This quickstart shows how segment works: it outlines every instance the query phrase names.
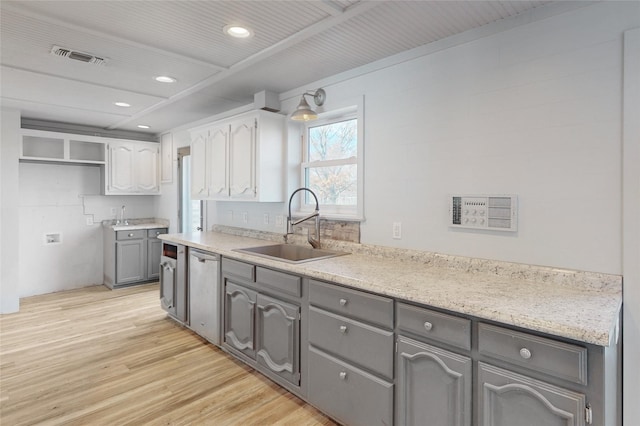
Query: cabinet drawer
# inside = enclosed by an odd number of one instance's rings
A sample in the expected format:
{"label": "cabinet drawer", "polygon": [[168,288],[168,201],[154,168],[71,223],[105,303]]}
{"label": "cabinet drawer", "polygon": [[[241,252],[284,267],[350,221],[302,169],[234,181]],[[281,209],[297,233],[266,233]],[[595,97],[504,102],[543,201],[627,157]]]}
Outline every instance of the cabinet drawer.
{"label": "cabinet drawer", "polygon": [[529,368],[549,375],[580,384],[587,385],[587,349],[583,347],[558,341],[552,339],[540,337],[496,326],[480,323],[479,328],[478,347],[479,353]]}
{"label": "cabinet drawer", "polygon": [[146,230],[134,230],[126,231],[128,230],[125,230],[121,231],[116,231],[116,240],[120,241],[127,240],[137,239],[141,239],[146,237]]}
{"label": "cabinet drawer", "polygon": [[297,297],[301,297],[301,279],[300,277],[260,267],[256,267],[256,281],[262,286],[274,289],[286,294]]}
{"label": "cabinet drawer", "polygon": [[402,303],[398,303],[397,322],[399,329],[440,342],[452,345],[466,350],[470,350],[471,344],[471,320],[434,311],[429,309],[417,307]]}
{"label": "cabinet drawer", "polygon": [[394,385],[380,379],[339,360],[314,348],[309,349],[309,363],[308,396],[310,402],[315,406],[342,423],[356,426],[360,425],[367,426],[383,425],[387,426],[392,424]]}
{"label": "cabinet drawer", "polygon": [[253,282],[255,281],[255,266],[250,264],[235,260],[226,258],[223,258],[221,264],[222,272],[225,274],[230,274],[247,280]]}
{"label": "cabinet drawer", "polygon": [[168,233],[167,232],[167,228],[158,228],[154,229],[151,229],[147,230],[147,237],[150,238],[157,238],[159,235]]}
{"label": "cabinet drawer", "polygon": [[384,330],[335,314],[312,307],[309,308],[309,342],[319,348],[389,378],[393,378],[393,362],[394,340],[393,332]]}
{"label": "cabinet drawer", "polygon": [[310,304],[344,315],[357,319],[392,329],[394,319],[393,300],[385,297],[374,295],[329,284],[310,279],[309,298]]}

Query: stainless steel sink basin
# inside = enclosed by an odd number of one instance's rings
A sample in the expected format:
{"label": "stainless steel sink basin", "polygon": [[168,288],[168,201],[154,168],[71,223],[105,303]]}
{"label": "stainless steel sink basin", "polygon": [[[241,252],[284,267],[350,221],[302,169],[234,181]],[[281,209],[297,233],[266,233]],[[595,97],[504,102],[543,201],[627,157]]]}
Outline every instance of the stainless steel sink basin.
{"label": "stainless steel sink basin", "polygon": [[235,249],[234,251],[282,261],[292,263],[299,263],[323,259],[349,254],[348,253],[314,248],[289,244],[280,244],[276,245],[272,245]]}

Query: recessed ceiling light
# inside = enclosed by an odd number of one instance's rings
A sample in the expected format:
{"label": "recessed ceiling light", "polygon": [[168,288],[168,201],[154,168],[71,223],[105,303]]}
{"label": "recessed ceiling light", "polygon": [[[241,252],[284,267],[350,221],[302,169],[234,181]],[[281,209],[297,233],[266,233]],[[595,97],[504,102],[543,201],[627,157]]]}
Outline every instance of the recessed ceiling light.
{"label": "recessed ceiling light", "polygon": [[173,83],[177,81],[177,79],[173,77],[169,76],[164,76],[164,75],[162,76],[156,76],[155,79],[156,81],[164,83]]}
{"label": "recessed ceiling light", "polygon": [[129,107],[132,106],[128,103],[124,102],[116,102],[114,103],[116,106],[123,107]]}
{"label": "recessed ceiling light", "polygon": [[224,33],[230,36],[237,38],[248,38],[252,36],[253,32],[248,28],[237,25],[228,25],[223,28]]}
{"label": "recessed ceiling light", "polygon": [[147,125],[143,125],[141,124],[136,126],[141,129],[148,129],[151,127]]}

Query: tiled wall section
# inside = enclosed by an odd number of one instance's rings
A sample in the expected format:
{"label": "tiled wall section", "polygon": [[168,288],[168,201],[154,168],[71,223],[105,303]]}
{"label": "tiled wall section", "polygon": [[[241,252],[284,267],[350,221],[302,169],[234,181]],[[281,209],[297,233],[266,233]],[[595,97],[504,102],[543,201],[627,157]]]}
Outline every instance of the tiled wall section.
{"label": "tiled wall section", "polygon": [[[320,235],[321,241],[327,239],[341,241],[360,243],[360,222],[354,221],[341,221],[337,220],[321,219],[320,222]],[[309,231],[313,237],[315,230],[315,225],[313,220],[310,220],[301,224],[294,226],[294,234],[306,236]]]}

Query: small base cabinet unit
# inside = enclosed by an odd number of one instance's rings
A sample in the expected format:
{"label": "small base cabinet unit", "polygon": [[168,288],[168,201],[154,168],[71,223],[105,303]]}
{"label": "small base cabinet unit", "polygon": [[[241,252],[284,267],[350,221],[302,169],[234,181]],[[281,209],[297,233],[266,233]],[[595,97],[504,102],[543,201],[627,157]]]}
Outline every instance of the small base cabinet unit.
{"label": "small base cabinet unit", "polygon": [[605,347],[563,341],[481,322],[478,325],[478,344],[479,360],[477,367],[476,395],[479,426],[512,426],[547,425],[552,426],[621,425],[618,376],[619,372],[617,344]]}
{"label": "small base cabinet unit", "polygon": [[161,241],[156,237],[167,232],[166,228],[123,230],[115,231],[107,226],[104,230],[104,284],[112,289],[119,287],[143,283],[159,279],[160,275]]}
{"label": "small base cabinet unit", "polygon": [[186,249],[183,245],[164,242],[162,248],[162,254],[160,266],[160,300],[161,308],[167,312],[172,318],[185,325],[189,325],[188,295],[187,278],[187,268]]}
{"label": "small base cabinet unit", "polygon": [[191,130],[191,195],[193,199],[213,200],[273,202],[285,202],[284,163],[284,116],[266,111],[254,111]]}
{"label": "small base cabinet unit", "polygon": [[309,346],[308,397],[309,402],[340,422],[349,425],[389,425],[393,423],[393,408],[394,390],[393,377],[394,331],[394,303],[392,299],[313,280],[309,281],[309,306],[308,336]]}
{"label": "small base cabinet unit", "polygon": [[471,320],[402,303],[397,303],[397,328],[398,334],[396,352],[396,424],[419,426],[423,425],[438,426],[472,426],[472,361],[470,357],[471,341]]}
{"label": "small base cabinet unit", "polygon": [[306,309],[306,294],[301,277],[222,257],[222,278],[224,290],[223,348],[296,394],[304,397],[306,390],[306,384],[301,374],[301,366],[306,363],[306,353],[301,352],[301,342],[307,338],[301,332],[302,311]]}

